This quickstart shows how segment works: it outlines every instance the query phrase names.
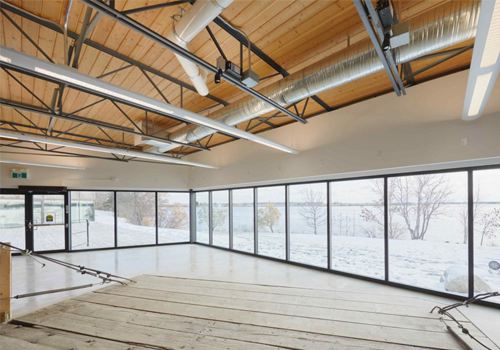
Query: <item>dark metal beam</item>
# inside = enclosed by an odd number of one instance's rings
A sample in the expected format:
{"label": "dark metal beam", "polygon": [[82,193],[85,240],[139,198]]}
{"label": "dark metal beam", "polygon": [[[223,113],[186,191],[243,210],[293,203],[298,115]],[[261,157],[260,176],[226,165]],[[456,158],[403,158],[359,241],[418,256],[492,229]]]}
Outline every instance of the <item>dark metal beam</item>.
{"label": "dark metal beam", "polygon": [[207,150],[206,148],[191,144],[186,144],[159,137],[152,135],[147,135],[134,131],[131,129],[108,123],[82,117],[69,113],[65,113],[60,115],[53,113],[49,110],[45,110],[35,106],[20,103],[0,98],[0,105],[26,111],[40,114],[49,117],[55,116],[53,117],[60,119],[93,126],[99,127],[128,134],[136,135],[161,142],[176,144],[180,146],[184,146],[203,150]]}
{"label": "dark metal beam", "polygon": [[[398,97],[401,95],[401,90],[394,77],[394,73],[391,68],[383,51],[377,35],[374,30],[371,24],[370,20],[368,16],[367,10],[364,5],[362,0],[353,0],[359,15],[368,34],[372,42],[378,56],[385,70],[393,88]],[[397,71],[396,74],[398,76]]]}
{"label": "dark metal beam", "polygon": [[[168,80],[174,84],[182,86],[187,89],[196,92],[196,90],[193,86],[162,72],[144,64],[118,52],[106,47],[103,45],[87,38],[83,41],[86,45],[128,63],[141,68],[164,79]],[[62,28],[57,24],[49,20],[44,19],[4,1],[5,0],[0,0],[0,7],[20,16],[43,26],[59,33],[63,34]],[[209,94],[206,97],[225,106],[229,105],[229,103],[219,98]],[[79,35],[73,31],[68,31],[68,37],[75,39],[78,39]],[[97,16],[101,16],[100,12]]]}
{"label": "dark metal beam", "polygon": [[83,46],[83,43],[87,35],[87,32],[90,22],[93,9],[89,7],[87,7],[83,22],[81,28],[82,28],[79,36],[75,43],[75,50],[74,54],[72,67],[74,68],[78,68],[80,54]]}
{"label": "dark metal beam", "polygon": [[[250,43],[250,48],[252,53],[253,53],[271,67],[284,77],[290,76],[290,73],[281,66],[265,53],[257,46],[253,43]],[[215,23],[239,42],[247,47],[248,47],[248,41],[246,37],[241,33],[233,28],[229,23],[219,16],[212,21]],[[320,105],[327,111],[331,111],[333,109],[329,106],[317,96],[312,96],[312,99]],[[263,80],[270,77],[275,75],[271,75],[262,79]]]}
{"label": "dark metal beam", "polygon": [[157,4],[143,7],[131,9],[123,11],[122,12],[122,13],[127,15],[152,10],[168,7],[180,5],[187,3],[192,3],[196,0],[181,0],[177,1],[172,1],[170,2]]}
{"label": "dark metal beam", "polygon": [[[97,0],[80,0],[84,3],[103,13],[117,22],[124,25],[156,43],[191,61],[209,72],[216,74],[218,70],[214,66],[187,50],[179,46],[140,23],[105,4]],[[307,123],[307,121],[282,107],[281,105],[258,92],[250,88],[234,77],[227,75],[222,75],[222,78],[236,87],[282,112],[302,123]]]}

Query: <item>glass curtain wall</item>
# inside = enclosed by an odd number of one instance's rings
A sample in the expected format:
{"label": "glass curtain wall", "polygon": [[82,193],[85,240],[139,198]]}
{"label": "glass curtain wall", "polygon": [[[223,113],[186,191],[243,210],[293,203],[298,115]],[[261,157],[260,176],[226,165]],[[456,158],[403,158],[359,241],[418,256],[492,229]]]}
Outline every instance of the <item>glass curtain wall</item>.
{"label": "glass curtain wall", "polygon": [[209,244],[209,192],[200,192],[195,194],[196,202],[196,242],[204,243]]}
{"label": "glass curtain wall", "polygon": [[211,220],[213,239],[213,245],[226,248],[229,248],[229,191],[226,190],[222,191],[216,191],[212,192],[212,209],[211,213],[212,217]]}
{"label": "glass curtain wall", "polygon": [[468,296],[468,243],[467,236],[468,220],[467,216],[468,190],[467,172],[456,172],[394,177],[388,179],[389,217],[392,224],[389,239],[389,280],[395,282],[437,291],[464,296]]}
{"label": "glass curtain wall", "polygon": [[293,261],[326,268],[328,263],[327,244],[328,239],[327,234],[327,183],[313,183],[315,184],[293,185],[289,186],[290,244],[290,260]]}
{"label": "glass curtain wall", "polygon": [[115,247],[114,193],[114,192],[99,191],[95,192],[89,191],[71,191],[71,236],[72,234],[71,244],[73,250],[103,248]]}
{"label": "glass curtain wall", "polygon": [[190,242],[190,236],[189,203],[190,197],[189,193],[173,193],[158,192],[158,244],[167,243]]}
{"label": "glass curtain wall", "polygon": [[117,245],[121,247],[126,246],[130,246],[151,245],[156,244],[156,217],[155,200],[156,194],[153,192],[117,192],[117,210],[118,240]]}
{"label": "glass curtain wall", "polygon": [[[479,170],[473,172],[473,192],[474,204],[473,208],[474,228],[474,295],[482,293],[494,291],[500,291],[500,169],[492,169],[490,170]],[[489,301],[500,304],[500,298],[491,298]],[[464,231],[464,240],[467,237]]]}
{"label": "glass curtain wall", "polygon": [[233,249],[253,253],[254,251],[254,189],[238,189],[232,191],[233,215]]}
{"label": "glass curtain wall", "polygon": [[285,186],[277,186],[275,187],[263,187],[257,189],[258,211],[258,254],[281,259],[286,259],[286,226],[285,222],[286,218],[285,201]]}
{"label": "glass curtain wall", "polygon": [[381,279],[385,279],[384,229],[384,179],[373,179],[371,180],[354,180],[334,182],[330,183],[331,221],[331,269]]}
{"label": "glass curtain wall", "polygon": [[24,249],[26,248],[25,239],[25,196],[16,194],[10,195],[1,194],[0,197],[0,241],[5,242],[9,242],[14,246]]}

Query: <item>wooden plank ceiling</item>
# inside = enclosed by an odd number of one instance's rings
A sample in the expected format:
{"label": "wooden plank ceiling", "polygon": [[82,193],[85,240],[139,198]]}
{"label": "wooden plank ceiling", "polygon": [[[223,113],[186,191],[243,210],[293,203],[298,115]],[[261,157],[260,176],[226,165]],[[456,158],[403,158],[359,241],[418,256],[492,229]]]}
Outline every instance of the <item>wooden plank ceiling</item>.
{"label": "wooden plank ceiling", "polygon": [[[236,0],[222,13],[222,17],[249,35],[250,40],[290,73],[300,70],[360,40],[368,38],[352,1],[348,0]],[[184,72],[171,52],[107,17],[102,17],[89,36],[91,40],[190,84]],[[371,76],[320,94],[320,98],[334,109],[392,91],[384,71]],[[64,44],[63,35],[9,12],[5,11],[56,63],[64,64]],[[96,77],[129,64],[84,44],[79,63],[79,72]],[[63,25],[68,0],[6,0],[11,4],[61,25]],[[160,100],[161,96],[138,68],[132,67],[107,76],[103,80]],[[0,15],[0,44],[45,60],[42,55],[5,16]],[[172,25],[171,17],[180,12],[178,5],[129,15],[134,19],[163,35],[168,33]],[[78,113],[79,116],[133,128],[129,120],[108,100]],[[0,97],[42,108],[41,103],[2,70],[0,74]],[[471,58],[471,50],[414,77],[417,83],[468,68]],[[395,1],[401,20],[406,20],[443,4],[447,0],[402,0]],[[44,128],[48,128],[50,117],[24,111],[23,116],[10,107],[0,107],[1,120],[23,124],[33,123]],[[214,65],[219,53],[206,31],[202,31],[188,46],[192,52]],[[12,71],[13,75],[34,92],[49,106],[55,90],[59,86]],[[214,106],[214,101],[184,89],[183,108],[205,115],[223,106]],[[101,98],[67,88],[63,97],[63,112],[72,112],[99,100]],[[232,62],[239,62],[240,44],[227,33],[212,23],[210,27],[226,55]],[[210,94],[232,103],[246,94],[226,82],[215,85],[211,74],[208,79]],[[78,125],[73,122],[57,119],[53,130],[69,130],[73,133],[106,139],[106,135],[94,126]],[[160,77],[150,74],[153,80],[172,104],[180,106],[180,87]],[[87,6],[78,1],[73,1],[68,28],[80,34]],[[119,11],[167,2],[166,0],[116,0],[116,7]],[[254,55],[252,67],[262,78],[276,73],[271,67]],[[151,115],[156,131],[179,124],[177,120]],[[121,104],[120,106],[135,122],[144,121],[145,112]],[[304,116],[309,117],[325,111],[315,101],[309,101]],[[106,131],[114,139],[133,144],[133,136],[114,131]],[[233,140],[226,136],[217,134],[210,139],[210,147]],[[253,120],[251,132],[261,132],[273,126]],[[440,58],[434,58],[411,63],[414,71]],[[270,120],[275,127],[293,122],[292,118],[276,118]],[[259,83],[257,90],[282,78],[277,76]],[[18,126],[19,131],[42,132]],[[305,102],[296,105],[301,112]],[[184,154],[197,150],[185,148]],[[191,4],[183,4],[183,9],[188,10]],[[81,142],[83,138],[69,137]],[[248,121],[240,127],[247,127]]]}

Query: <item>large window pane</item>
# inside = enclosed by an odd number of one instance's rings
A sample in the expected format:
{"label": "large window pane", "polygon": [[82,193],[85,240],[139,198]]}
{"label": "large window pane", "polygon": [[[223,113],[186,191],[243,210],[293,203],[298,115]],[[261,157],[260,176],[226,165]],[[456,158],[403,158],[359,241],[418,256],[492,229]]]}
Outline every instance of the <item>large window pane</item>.
{"label": "large window pane", "polygon": [[102,191],[97,192],[83,191],[71,191],[71,231],[72,239],[71,241],[73,250],[98,248],[114,247],[114,234],[115,230],[114,215],[114,193]]}
{"label": "large window pane", "polygon": [[209,212],[208,208],[209,204],[209,196],[208,192],[200,192],[195,194],[196,198],[196,241],[202,243],[209,244]]}
{"label": "large window pane", "polygon": [[391,281],[444,292],[466,296],[468,292],[468,258],[466,233],[468,225],[467,216],[467,173],[463,172],[434,174],[390,178],[388,182],[389,214],[389,220],[392,224],[389,240],[389,277]]}
{"label": "large window pane", "polygon": [[0,195],[0,241],[5,242],[9,242],[13,245],[22,249],[25,249],[25,199],[24,195]]}
{"label": "large window pane", "polygon": [[258,188],[257,192],[258,206],[258,254],[282,259],[286,259],[285,212],[285,186],[277,186],[275,187],[268,187]]}
{"label": "large window pane", "polygon": [[211,219],[213,234],[213,245],[222,247],[229,248],[229,191],[213,191],[212,194],[212,221]]}
{"label": "large window pane", "polygon": [[[475,171],[473,175],[474,187],[474,288],[475,294],[494,291],[500,291],[500,169]],[[487,301],[500,303],[500,298],[492,298]],[[466,234],[464,230],[464,239]]]}
{"label": "large window pane", "polygon": [[233,249],[254,253],[254,202],[253,189],[240,189],[238,190],[233,190],[232,194],[233,198]]}
{"label": "large window pane", "polygon": [[158,193],[158,216],[159,234],[158,239],[159,243],[164,243],[187,242],[190,240],[189,224],[189,193]]}
{"label": "large window pane", "polygon": [[127,246],[148,245],[156,243],[155,203],[155,193],[149,192],[117,192],[118,230],[118,246]]}
{"label": "large window pane", "polygon": [[321,183],[317,184],[310,184],[289,186],[290,233],[290,260],[307,264],[323,267],[327,267],[327,187],[326,183]]}
{"label": "large window pane", "polygon": [[358,180],[331,182],[330,187],[331,215],[331,267],[335,270],[382,279],[385,278],[384,249],[384,179],[374,179],[372,180]]}

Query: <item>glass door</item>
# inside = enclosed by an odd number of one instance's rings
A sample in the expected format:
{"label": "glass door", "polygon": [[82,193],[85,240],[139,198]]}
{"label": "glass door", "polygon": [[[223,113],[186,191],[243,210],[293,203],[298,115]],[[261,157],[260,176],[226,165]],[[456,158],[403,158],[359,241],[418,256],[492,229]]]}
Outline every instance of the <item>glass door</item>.
{"label": "glass door", "polygon": [[66,246],[66,215],[65,194],[32,194],[32,221],[27,225],[31,226],[33,241],[33,251],[50,251],[65,250]]}
{"label": "glass door", "polygon": [[0,242],[8,242],[12,245],[22,249],[26,248],[25,212],[25,195],[19,194],[0,194]]}

